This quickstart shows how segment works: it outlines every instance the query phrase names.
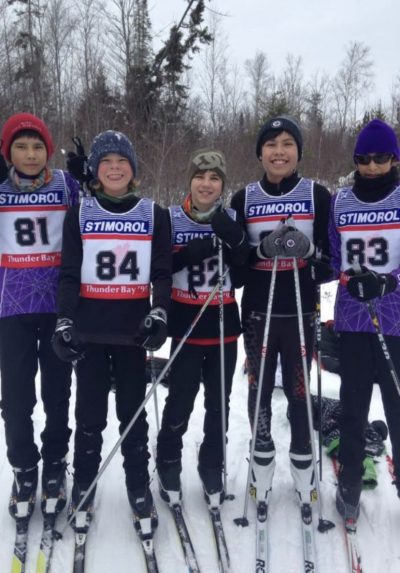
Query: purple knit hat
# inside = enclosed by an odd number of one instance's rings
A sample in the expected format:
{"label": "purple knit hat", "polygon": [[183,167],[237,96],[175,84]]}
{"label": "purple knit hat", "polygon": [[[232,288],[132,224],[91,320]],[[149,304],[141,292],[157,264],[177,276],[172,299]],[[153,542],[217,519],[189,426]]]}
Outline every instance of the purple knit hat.
{"label": "purple knit hat", "polygon": [[356,143],[353,158],[357,155],[364,155],[374,153],[392,153],[397,160],[400,160],[400,152],[399,145],[396,134],[390,126],[380,119],[373,119],[360,131]]}

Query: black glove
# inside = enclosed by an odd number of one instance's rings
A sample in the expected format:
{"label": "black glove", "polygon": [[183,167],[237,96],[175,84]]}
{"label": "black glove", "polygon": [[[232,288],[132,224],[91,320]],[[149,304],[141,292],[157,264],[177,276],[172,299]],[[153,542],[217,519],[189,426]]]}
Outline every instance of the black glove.
{"label": "black glove", "polygon": [[72,320],[68,318],[58,318],[56,324],[56,328],[51,340],[53,350],[60,360],[68,362],[74,362],[84,357],[84,347],[80,344],[77,333]]}
{"label": "black glove", "polygon": [[156,351],[165,343],[167,336],[167,313],[162,307],[156,307],[151,310],[149,314],[144,317],[139,326],[139,335],[144,338],[142,345],[147,351]]}
{"label": "black glove", "polygon": [[303,233],[297,229],[289,226],[287,232],[282,239],[282,245],[284,253],[284,256],[288,257],[299,258],[307,258],[311,256],[314,252],[314,246],[308,237]]}
{"label": "black glove", "polygon": [[260,243],[257,250],[257,255],[261,258],[273,258],[277,256],[284,256],[284,252],[282,242],[284,237],[288,231],[288,227],[284,224],[280,223],[276,229],[264,237]]}
{"label": "black glove", "polygon": [[211,257],[216,254],[217,250],[213,238],[209,237],[203,238],[195,238],[189,241],[185,248],[183,249],[184,253],[185,261],[187,265],[192,265],[199,264],[205,259]]}
{"label": "black glove", "polygon": [[68,172],[82,185],[87,184],[94,178],[87,166],[87,157],[85,153],[83,145],[81,141],[77,136],[71,139],[76,144],[77,153],[70,151],[67,155],[67,159],[66,164]]}
{"label": "black glove", "polygon": [[311,278],[318,284],[324,283],[334,279],[334,271],[330,264],[329,257],[322,255],[321,258],[316,258],[312,257],[308,259],[308,264],[310,268]]}
{"label": "black glove", "polygon": [[8,166],[2,154],[0,154],[0,184],[4,182],[7,179],[8,175]]}
{"label": "black glove", "polygon": [[244,242],[245,238],[245,234],[241,226],[229,216],[226,211],[217,211],[211,219],[211,226],[217,237],[223,241],[229,248],[234,249]]}
{"label": "black glove", "polygon": [[345,275],[350,277],[347,283],[347,290],[351,296],[361,302],[365,302],[374,298],[381,297],[394,291],[397,287],[397,280],[390,274],[380,274],[373,271],[364,266],[361,266],[361,272],[356,274],[353,268],[351,268],[345,271]]}

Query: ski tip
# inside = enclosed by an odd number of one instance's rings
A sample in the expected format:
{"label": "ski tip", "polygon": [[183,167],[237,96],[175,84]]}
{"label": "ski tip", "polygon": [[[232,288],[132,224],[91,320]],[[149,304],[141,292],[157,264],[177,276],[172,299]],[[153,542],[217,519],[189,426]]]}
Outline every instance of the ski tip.
{"label": "ski tip", "polygon": [[236,518],[233,520],[234,522],[237,526],[245,527],[249,526],[249,522],[247,518],[245,517],[239,517],[241,518]]}
{"label": "ski tip", "polygon": [[40,551],[38,557],[36,568],[36,573],[46,573],[47,569],[47,563],[45,555],[44,555],[43,551]]}
{"label": "ski tip", "polygon": [[317,528],[319,532],[323,533],[326,532],[335,527],[335,525],[332,521],[324,519],[320,518],[322,519],[319,519],[318,528]]}
{"label": "ski tip", "polygon": [[11,573],[22,573],[24,569],[23,568],[23,564],[20,559],[18,559],[14,554],[11,567]]}

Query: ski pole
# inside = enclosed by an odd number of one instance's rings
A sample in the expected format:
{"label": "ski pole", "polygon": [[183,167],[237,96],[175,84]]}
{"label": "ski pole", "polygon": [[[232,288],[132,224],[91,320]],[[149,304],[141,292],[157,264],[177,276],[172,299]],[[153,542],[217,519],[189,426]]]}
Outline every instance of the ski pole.
{"label": "ski pole", "polygon": [[293,257],[293,265],[296,303],[299,327],[300,349],[302,360],[304,381],[307,413],[312,457],[317,495],[319,518],[318,530],[323,533],[334,527],[334,523],[328,520],[323,519],[322,514],[322,499],[321,495],[316,456],[315,445],[313,437],[313,422],[311,396],[309,384],[309,377],[307,361],[302,309],[300,287],[297,259]]}
{"label": "ski pole", "polygon": [[[379,320],[377,314],[375,306],[372,300],[367,300],[365,303],[381,347],[383,354],[385,358],[393,381],[395,385],[397,391],[400,397],[400,382],[399,377],[397,373],[386,342],[383,334]],[[357,257],[352,266],[356,274],[361,273],[361,267]]]}
{"label": "ski pole", "polygon": [[243,516],[238,518],[234,518],[234,522],[239,526],[248,526],[249,524],[247,517],[248,505],[249,501],[248,496],[250,485],[252,469],[254,459],[257,433],[259,420],[259,413],[265,366],[265,364],[267,353],[267,345],[269,334],[273,300],[275,288],[277,268],[277,263],[278,257],[274,257],[268,300],[266,316],[261,353],[260,371],[259,372],[254,419],[252,433],[250,457],[247,478]]}
{"label": "ski pole", "polygon": [[[73,521],[75,513],[79,511],[86,501],[102,475],[105,471],[132,427],[145,407],[174,361],[176,357],[209,305],[217,292],[219,286],[218,281],[209,295],[183,336],[152,386],[145,396],[143,401],[108,455],[99,469],[98,473],[89,486],[87,491],[78,504],[74,512],[70,515],[61,532],[54,530],[54,535],[56,539],[61,539],[63,534],[68,526]],[[227,269],[223,275],[224,279],[230,269]]]}
{"label": "ski pole", "polygon": [[321,290],[320,285],[317,285],[316,300],[316,313],[315,328],[316,336],[317,358],[317,398],[318,420],[318,429],[319,461],[320,479],[322,482],[322,464],[323,466],[322,457],[322,413],[322,381],[321,358],[321,343],[322,339],[321,324]]}
{"label": "ski pole", "polygon": [[318,432],[319,454],[320,481],[322,481],[323,477],[322,438],[322,381],[321,358],[321,343],[322,339],[321,326],[321,292],[319,284],[317,290],[316,317],[316,330],[317,352],[317,397],[318,419]]}
{"label": "ski pole", "polygon": [[[154,352],[150,350],[149,354],[150,360],[151,382],[154,387],[154,383],[155,384],[157,377],[156,378],[155,363]],[[156,424],[157,434],[160,431],[159,412],[158,404],[157,389],[155,389],[153,396],[154,400],[154,404]]]}
{"label": "ski pole", "polygon": [[225,499],[233,499],[227,492],[227,460],[226,437],[226,397],[225,370],[224,319],[224,312],[223,287],[224,283],[223,274],[223,242],[218,238],[218,275],[219,297],[219,321],[220,343],[220,361],[221,405],[221,418],[222,440],[223,464],[223,479],[225,495]]}

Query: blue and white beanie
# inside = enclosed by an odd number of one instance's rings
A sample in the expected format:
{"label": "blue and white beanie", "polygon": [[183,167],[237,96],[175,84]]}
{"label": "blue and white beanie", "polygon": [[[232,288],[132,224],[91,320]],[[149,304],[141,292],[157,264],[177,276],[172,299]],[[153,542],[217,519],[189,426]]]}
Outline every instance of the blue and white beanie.
{"label": "blue and white beanie", "polygon": [[137,173],[137,160],[134,148],[127,136],[120,132],[112,130],[108,130],[97,135],[93,141],[88,158],[88,166],[94,178],[97,179],[98,170],[99,164],[102,158],[109,154],[114,153],[118,154],[128,159],[133,171],[135,177]]}

